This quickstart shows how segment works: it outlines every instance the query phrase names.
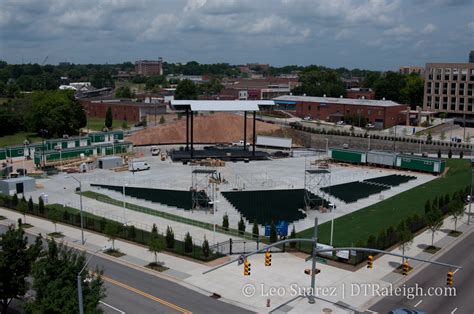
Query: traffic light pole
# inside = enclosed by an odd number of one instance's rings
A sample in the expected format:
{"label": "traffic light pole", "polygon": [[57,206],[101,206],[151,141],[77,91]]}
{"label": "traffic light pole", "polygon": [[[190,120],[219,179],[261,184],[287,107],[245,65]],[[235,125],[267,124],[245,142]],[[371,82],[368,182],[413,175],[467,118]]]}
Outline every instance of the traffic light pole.
{"label": "traffic light pole", "polygon": [[359,251],[364,252],[377,253],[399,257],[406,259],[413,260],[451,268],[454,269],[462,269],[462,267],[446,263],[438,262],[410,256],[385,251],[376,249],[356,247],[345,247],[326,249],[318,249],[317,242],[318,219],[316,216],[313,236],[311,239],[303,238],[285,239],[266,246],[253,252],[242,255],[238,258],[222,264],[203,272],[203,275],[233,263],[241,261],[243,257],[245,261],[250,256],[266,251],[270,248],[283,244],[294,242],[312,243],[313,247],[311,256],[307,257],[306,261],[312,260],[311,285],[312,293],[308,295],[308,303],[315,304],[315,295],[316,258],[318,253],[341,251]]}

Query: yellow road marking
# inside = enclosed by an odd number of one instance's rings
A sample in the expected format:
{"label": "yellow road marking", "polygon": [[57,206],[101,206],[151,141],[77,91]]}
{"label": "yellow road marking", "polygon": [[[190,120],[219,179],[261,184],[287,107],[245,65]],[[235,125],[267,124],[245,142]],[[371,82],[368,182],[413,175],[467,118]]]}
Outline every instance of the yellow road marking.
{"label": "yellow road marking", "polygon": [[171,303],[159,298],[142,291],[132,287],[113,279],[103,275],[101,276],[103,280],[120,287],[140,295],[144,297],[169,307],[175,310],[184,314],[191,314],[192,312],[182,308],[177,305]]}

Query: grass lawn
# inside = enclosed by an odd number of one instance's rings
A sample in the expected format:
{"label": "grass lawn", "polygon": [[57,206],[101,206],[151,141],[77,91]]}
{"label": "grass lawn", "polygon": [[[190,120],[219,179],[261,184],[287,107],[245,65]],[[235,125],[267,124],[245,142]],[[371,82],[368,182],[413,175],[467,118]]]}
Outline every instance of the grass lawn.
{"label": "grass lawn", "polygon": [[[333,245],[337,247],[346,246],[355,246],[360,239],[365,244],[370,235],[377,236],[382,228],[386,230],[391,226],[396,227],[400,221],[413,214],[424,215],[424,206],[428,198],[431,202],[435,197],[449,193],[451,198],[454,192],[464,188],[470,184],[471,176],[469,160],[448,160],[447,165],[450,169],[445,177],[441,177],[394,196],[378,203],[364,208],[352,213],[345,215],[334,220],[334,232]],[[319,226],[318,234],[320,243],[329,244],[330,236],[330,221]],[[298,233],[298,237],[310,238],[313,231],[311,227]],[[310,247],[302,246],[302,250],[309,251]]]}
{"label": "grass lawn", "polygon": [[26,132],[19,132],[17,133],[12,135],[8,135],[0,137],[0,147],[4,146],[15,145],[23,145],[24,140],[28,138],[31,143],[35,142],[39,142],[41,141],[41,137],[34,133]]}
{"label": "grass lawn", "polygon": [[[87,121],[87,129],[90,129],[96,131],[102,131],[102,130],[104,127],[105,119],[101,118],[89,117]],[[118,128],[122,128],[122,122],[124,121],[118,120],[113,120],[113,123],[112,128],[114,129]],[[130,128],[130,123],[129,126]]]}

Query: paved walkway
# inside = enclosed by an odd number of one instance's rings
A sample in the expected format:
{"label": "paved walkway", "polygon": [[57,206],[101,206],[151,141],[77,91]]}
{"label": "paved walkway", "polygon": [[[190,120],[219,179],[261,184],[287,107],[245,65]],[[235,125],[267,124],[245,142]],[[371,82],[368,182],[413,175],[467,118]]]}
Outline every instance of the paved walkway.
{"label": "paved walkway", "polygon": [[[287,253],[273,254],[271,267],[265,267],[263,255],[252,256],[249,260],[252,264],[251,269],[251,276],[245,278],[242,273],[242,267],[233,264],[205,275],[201,274],[211,266],[162,253],[158,253],[158,259],[171,269],[164,273],[187,286],[220,294],[223,298],[242,304],[259,312],[266,312],[293,299],[296,293],[305,292],[301,289],[307,289],[310,283],[310,277],[304,274],[303,270],[310,267],[310,262],[306,262],[300,257]],[[279,309],[279,311],[295,313],[308,312],[321,312],[325,309],[330,309],[335,313],[344,313],[363,307],[372,297],[363,295],[351,296],[352,283],[378,283],[382,288],[401,280],[403,276],[392,271],[401,264],[400,258],[386,255],[379,258],[374,262],[374,268],[370,270],[364,267],[354,272],[318,263],[321,273],[317,277],[318,292],[322,299],[311,305],[304,299],[293,301]],[[153,260],[153,255],[144,247],[117,240],[114,245],[127,254],[119,259],[138,266],[143,266]],[[431,231],[426,231],[417,236],[411,246],[405,253],[410,256],[425,256],[429,258],[435,258],[423,252],[423,248],[431,243]],[[456,239],[446,235],[455,226],[451,219],[447,218],[441,231],[435,234],[435,245],[444,247],[452,243]],[[28,215],[26,221],[34,226],[28,232],[45,234],[53,231],[54,227],[51,222]],[[110,244],[105,236],[85,231],[86,242],[85,249],[93,251]],[[80,245],[80,230],[66,225],[58,224],[58,230],[64,234],[64,242]],[[15,223],[22,215],[16,212],[0,208],[0,214],[8,218],[0,223],[5,224]],[[473,231],[474,222],[469,226],[465,225],[468,217],[464,216],[458,223],[458,229],[465,233]],[[271,307],[267,307],[267,299],[271,300]],[[255,292],[252,297],[243,294]],[[400,249],[394,249],[393,252],[400,253]],[[411,263],[416,269],[417,263]]]}

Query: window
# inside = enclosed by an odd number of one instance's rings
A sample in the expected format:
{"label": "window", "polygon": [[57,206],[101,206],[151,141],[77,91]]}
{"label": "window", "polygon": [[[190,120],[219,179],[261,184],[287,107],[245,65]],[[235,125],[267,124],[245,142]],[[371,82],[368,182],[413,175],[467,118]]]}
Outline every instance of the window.
{"label": "window", "polygon": [[468,73],[467,69],[462,69],[461,72],[461,79],[462,81],[466,81],[467,79],[467,71]]}
{"label": "window", "polygon": [[449,68],[445,68],[444,71],[444,80],[448,81],[450,79],[451,69]]}
{"label": "window", "polygon": [[443,94],[447,94],[448,84],[449,83],[443,83]]}
{"label": "window", "polygon": [[459,99],[459,105],[458,110],[460,111],[464,111],[464,98],[462,97],[460,98]]}
{"label": "window", "polygon": [[452,79],[453,81],[457,81],[458,80],[458,76],[459,70],[457,69],[453,69],[453,75]]}
{"label": "window", "polygon": [[442,108],[443,110],[447,110],[448,104],[448,99],[447,97],[443,97],[442,102]]}
{"label": "window", "polygon": [[451,83],[451,93],[453,96],[456,92],[456,83]]}

